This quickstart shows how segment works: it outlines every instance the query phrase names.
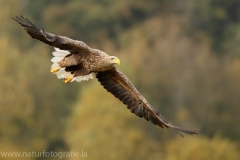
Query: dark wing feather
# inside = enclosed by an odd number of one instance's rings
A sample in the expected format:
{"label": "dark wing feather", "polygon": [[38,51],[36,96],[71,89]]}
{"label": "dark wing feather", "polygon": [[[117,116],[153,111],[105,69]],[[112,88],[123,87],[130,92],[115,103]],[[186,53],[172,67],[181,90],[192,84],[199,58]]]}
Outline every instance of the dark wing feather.
{"label": "dark wing feather", "polygon": [[101,84],[106,90],[110,92],[117,98],[125,104],[126,104],[128,109],[133,113],[140,117],[144,117],[147,121],[151,121],[154,124],[159,126],[163,128],[170,128],[175,130],[176,131],[180,131],[184,133],[192,135],[196,134],[198,133],[193,130],[189,130],[184,128],[178,127],[175,126],[165,120],[156,109],[149,104],[146,100],[137,90],[126,76],[114,67],[113,69],[106,71],[102,72],[98,72],[96,77]]}
{"label": "dark wing feather", "polygon": [[12,16],[12,20],[13,19],[21,25],[22,25],[28,34],[33,38],[41,41],[49,45],[54,46],[63,50],[67,50],[72,52],[70,53],[89,53],[94,49],[92,49],[83,42],[81,41],[72,40],[72,39],[62,36],[55,35],[51,33],[46,32],[43,30],[38,29],[31,21],[26,18],[22,17],[23,16],[19,17],[16,16],[14,19]]}

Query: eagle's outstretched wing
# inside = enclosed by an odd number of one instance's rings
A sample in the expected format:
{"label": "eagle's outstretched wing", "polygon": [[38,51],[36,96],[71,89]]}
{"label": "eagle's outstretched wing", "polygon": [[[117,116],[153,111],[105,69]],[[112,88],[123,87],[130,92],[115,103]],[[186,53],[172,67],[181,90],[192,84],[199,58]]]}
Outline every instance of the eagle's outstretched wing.
{"label": "eagle's outstretched wing", "polygon": [[143,116],[147,121],[151,121],[154,124],[159,126],[163,128],[170,128],[175,130],[176,131],[180,131],[184,133],[192,135],[197,134],[197,132],[193,130],[189,130],[181,127],[177,127],[166,121],[155,108],[152,107],[146,100],[137,90],[126,76],[114,67],[113,69],[106,71],[102,72],[98,72],[96,76],[98,80],[105,89],[110,92],[117,98],[124,103],[131,112],[142,118]]}
{"label": "eagle's outstretched wing", "polygon": [[43,28],[43,30],[37,28],[31,21],[26,18],[22,17],[23,16],[19,17],[12,17],[12,19],[13,19],[23,26],[27,33],[33,38],[41,41],[49,45],[54,46],[58,48],[63,50],[67,50],[71,52],[71,53],[75,53],[76,50],[79,53],[90,53],[92,50],[92,48],[91,48],[83,42],[81,41],[72,40],[72,39],[62,36],[52,34],[52,33],[45,32]]}

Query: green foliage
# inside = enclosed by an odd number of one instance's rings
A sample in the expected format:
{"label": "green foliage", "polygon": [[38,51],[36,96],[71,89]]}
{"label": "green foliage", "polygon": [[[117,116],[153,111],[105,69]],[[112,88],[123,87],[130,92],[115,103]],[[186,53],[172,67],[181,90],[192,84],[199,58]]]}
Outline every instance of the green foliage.
{"label": "green foliage", "polygon": [[[5,140],[9,143],[13,143],[17,146],[21,146],[26,143],[35,150],[45,148],[48,146],[49,140],[61,138],[65,123],[64,119],[68,116],[71,109],[71,103],[75,100],[76,96],[73,91],[76,86],[72,85],[64,86],[62,82],[55,82],[55,76],[50,74],[49,69],[50,64],[49,60],[49,56],[42,54],[40,52],[47,53],[46,49],[40,47],[31,49],[23,54],[21,54],[19,50],[12,47],[7,39],[1,39],[0,48],[4,51],[11,49],[7,54],[3,54],[0,61],[1,65],[0,73],[3,78],[1,82],[0,99],[1,118],[2,122],[0,126],[0,138]],[[37,49],[40,53],[37,53]],[[2,146],[6,143],[5,141]]]}
{"label": "green foliage", "polygon": [[191,159],[198,160],[202,160],[202,159],[206,160],[210,160],[214,159],[219,160],[227,160],[225,159],[238,160],[240,157],[239,150],[235,144],[225,139],[219,138],[216,137],[212,139],[208,139],[203,137],[198,136],[198,137],[182,139],[183,138],[178,138],[173,140],[168,144],[166,146],[165,151],[166,151],[165,155],[163,159],[168,160],[193,160]]}
{"label": "green foliage", "polygon": [[237,45],[231,46],[226,45],[229,41],[229,39],[234,38],[231,43],[238,39],[236,35],[240,32],[239,28],[233,27],[239,25],[240,20],[240,16],[239,11],[240,4],[239,0],[210,0],[212,1],[206,0],[202,0],[200,1],[195,1],[194,8],[191,14],[191,18],[188,29],[190,30],[189,34],[195,35],[199,36],[199,31],[211,37],[212,41],[212,47],[215,52],[219,55],[226,54],[234,54],[231,56],[239,56],[239,52],[232,52],[232,47],[237,47]]}

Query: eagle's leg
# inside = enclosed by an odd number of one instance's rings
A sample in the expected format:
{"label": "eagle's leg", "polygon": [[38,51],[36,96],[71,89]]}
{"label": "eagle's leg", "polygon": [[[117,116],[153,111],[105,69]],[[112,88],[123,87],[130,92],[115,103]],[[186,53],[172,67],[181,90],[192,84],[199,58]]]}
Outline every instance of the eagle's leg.
{"label": "eagle's leg", "polygon": [[64,79],[64,82],[67,83],[71,82],[71,80],[75,77],[72,75],[68,76],[67,75]]}
{"label": "eagle's leg", "polygon": [[55,67],[57,68],[52,68],[50,71],[51,73],[56,74],[56,72],[58,72],[61,67]]}

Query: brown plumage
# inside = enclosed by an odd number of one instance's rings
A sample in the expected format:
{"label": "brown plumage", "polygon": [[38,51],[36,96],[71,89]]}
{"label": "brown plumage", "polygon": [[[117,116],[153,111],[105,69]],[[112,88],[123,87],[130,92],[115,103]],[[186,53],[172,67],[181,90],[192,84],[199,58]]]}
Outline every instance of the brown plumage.
{"label": "brown plumage", "polygon": [[150,105],[146,100],[137,90],[127,77],[116,68],[114,64],[119,64],[120,62],[118,58],[107,54],[99,50],[93,49],[86,45],[84,42],[80,41],[73,40],[69,38],[52,34],[39,29],[31,22],[27,19],[22,17],[15,17],[13,19],[23,26],[29,35],[33,38],[41,41],[52,46],[56,47],[56,51],[52,53],[55,57],[51,60],[54,62],[52,66],[51,72],[55,73],[59,78],[65,78],[66,83],[76,80],[76,81],[87,80],[93,76],[93,74],[96,74],[96,77],[103,87],[109,92],[110,92],[124,104],[125,104],[130,111],[139,117],[143,117],[148,121],[163,128],[170,128],[177,132],[180,131],[184,133],[192,135],[197,134],[194,130],[189,130],[181,127],[177,127],[166,121],[155,108]]}

